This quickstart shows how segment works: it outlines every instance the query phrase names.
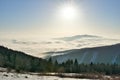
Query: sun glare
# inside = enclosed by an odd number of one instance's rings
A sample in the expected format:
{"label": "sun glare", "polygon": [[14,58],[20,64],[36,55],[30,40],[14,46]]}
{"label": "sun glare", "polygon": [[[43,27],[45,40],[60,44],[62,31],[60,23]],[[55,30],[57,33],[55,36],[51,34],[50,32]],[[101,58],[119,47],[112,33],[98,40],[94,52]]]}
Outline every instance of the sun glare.
{"label": "sun glare", "polygon": [[70,19],[74,19],[76,17],[77,13],[77,11],[75,7],[71,5],[66,5],[68,6],[63,6],[61,9],[61,10],[60,14],[62,18],[70,20]]}

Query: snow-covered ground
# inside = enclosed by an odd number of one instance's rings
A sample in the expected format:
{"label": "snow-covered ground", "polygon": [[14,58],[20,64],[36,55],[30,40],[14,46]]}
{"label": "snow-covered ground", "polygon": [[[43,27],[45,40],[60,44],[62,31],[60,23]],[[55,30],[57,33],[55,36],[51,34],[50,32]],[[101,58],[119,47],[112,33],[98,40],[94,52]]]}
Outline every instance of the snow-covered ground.
{"label": "snow-covered ground", "polygon": [[[11,72],[7,72],[8,70],[9,69],[0,67],[0,80],[120,80],[120,76],[118,75],[114,76],[100,75],[98,76],[101,76],[100,79],[82,79],[76,78],[62,77],[54,76],[56,75],[53,75],[57,73],[47,73],[45,74],[50,74],[50,76],[44,76],[44,74],[40,75],[42,73],[28,73],[30,72],[26,73],[16,73],[15,70],[11,70]],[[69,76],[81,75],[83,74],[69,73],[61,73],[64,75]],[[96,76],[98,75],[93,75]]]}
{"label": "snow-covered ground", "polygon": [[[68,78],[62,78],[54,76],[44,76],[34,75],[26,74],[14,73],[0,72],[0,80],[90,80],[90,79],[82,79]],[[91,80],[94,80],[92,78]]]}

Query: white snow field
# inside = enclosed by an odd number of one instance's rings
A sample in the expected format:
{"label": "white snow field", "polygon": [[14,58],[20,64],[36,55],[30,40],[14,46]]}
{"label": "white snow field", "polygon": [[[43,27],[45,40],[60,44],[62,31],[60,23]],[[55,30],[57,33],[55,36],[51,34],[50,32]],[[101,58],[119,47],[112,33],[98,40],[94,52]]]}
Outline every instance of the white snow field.
{"label": "white snow field", "polygon": [[26,74],[14,73],[0,72],[0,80],[94,80],[92,79],[83,79],[69,78],[62,78],[54,76],[44,76],[34,75]]}

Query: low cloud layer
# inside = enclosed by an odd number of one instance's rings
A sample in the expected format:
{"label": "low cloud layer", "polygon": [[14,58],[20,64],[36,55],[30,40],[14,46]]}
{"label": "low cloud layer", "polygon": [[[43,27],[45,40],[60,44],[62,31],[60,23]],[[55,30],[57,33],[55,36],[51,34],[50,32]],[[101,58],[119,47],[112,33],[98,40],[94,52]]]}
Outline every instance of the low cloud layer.
{"label": "low cloud layer", "polygon": [[43,57],[47,55],[43,53],[47,52],[56,51],[60,51],[72,49],[77,49],[89,47],[94,47],[99,46],[110,45],[118,43],[120,43],[120,40],[118,39],[110,39],[97,36],[89,35],[79,35],[75,36],[61,38],[57,38],[46,40],[22,40],[18,39],[20,40],[16,39],[0,39],[0,45],[3,45],[9,48],[10,48],[21,51],[26,52],[28,54],[36,56]]}

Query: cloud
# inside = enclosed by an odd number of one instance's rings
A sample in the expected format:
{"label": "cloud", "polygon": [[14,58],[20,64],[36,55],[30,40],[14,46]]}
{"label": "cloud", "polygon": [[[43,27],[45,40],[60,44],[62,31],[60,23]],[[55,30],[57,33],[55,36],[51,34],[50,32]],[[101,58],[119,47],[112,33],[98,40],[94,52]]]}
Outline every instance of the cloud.
{"label": "cloud", "polygon": [[72,41],[80,39],[86,39],[97,38],[101,38],[103,37],[92,35],[74,35],[76,36],[65,37],[59,38],[55,38],[53,39],[59,40],[68,41]]}
{"label": "cloud", "polygon": [[[110,39],[97,36],[89,35],[76,35],[74,36],[66,37],[62,38],[58,38],[42,40],[28,40],[14,39],[10,39],[8,40],[4,39],[0,39],[0,44],[13,49],[25,52],[29,54],[37,56],[45,55],[47,55],[43,53],[47,52],[56,51],[60,51],[72,49],[77,49],[89,47],[96,47],[100,46],[109,45],[113,44],[120,43],[120,40],[118,39]],[[68,38],[68,40],[66,39],[63,38]]]}
{"label": "cloud", "polygon": [[28,41],[22,41],[16,40],[12,40],[10,41],[14,44],[20,44],[29,45],[38,44],[38,42],[34,42],[30,41],[32,42]]}
{"label": "cloud", "polygon": [[52,42],[48,41],[42,41],[41,44],[52,44]]}

